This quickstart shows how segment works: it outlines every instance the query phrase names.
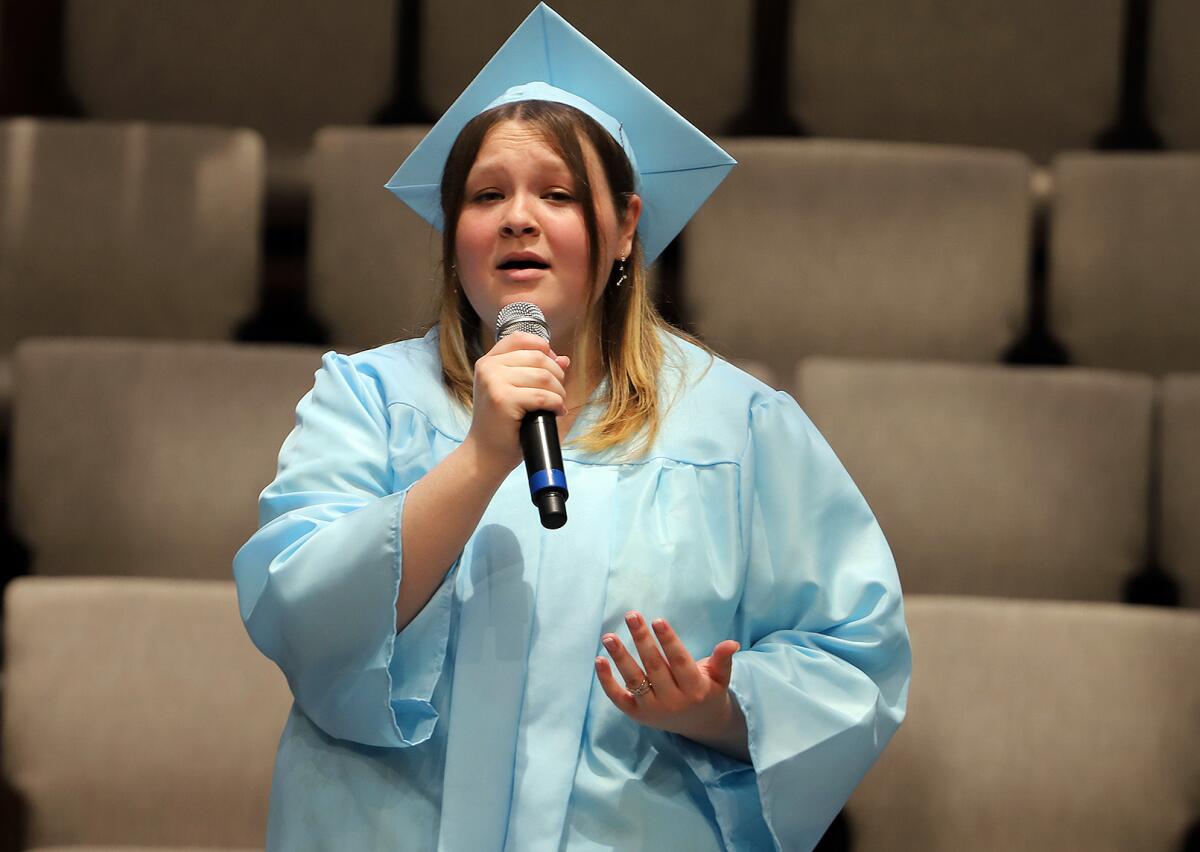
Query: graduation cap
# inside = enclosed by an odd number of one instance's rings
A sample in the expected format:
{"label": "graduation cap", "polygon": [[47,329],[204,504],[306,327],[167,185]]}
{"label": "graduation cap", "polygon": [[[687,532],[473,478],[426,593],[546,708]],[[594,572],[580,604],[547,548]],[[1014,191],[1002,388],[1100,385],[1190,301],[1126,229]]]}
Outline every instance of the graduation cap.
{"label": "graduation cap", "polygon": [[638,227],[647,264],[655,260],[737,162],[545,4],[540,2],[460,95],[385,186],[439,231],[443,227],[440,199],[440,181],[450,149],[465,125],[478,114],[501,104],[525,100],[545,100],[574,106],[598,122],[623,148],[635,172],[636,188],[643,205]]}

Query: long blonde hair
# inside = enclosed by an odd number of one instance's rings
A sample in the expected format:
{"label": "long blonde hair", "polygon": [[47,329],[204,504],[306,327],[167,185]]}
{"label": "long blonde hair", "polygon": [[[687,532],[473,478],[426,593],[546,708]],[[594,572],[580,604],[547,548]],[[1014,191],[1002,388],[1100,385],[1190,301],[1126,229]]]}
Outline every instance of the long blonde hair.
{"label": "long blonde hair", "polygon": [[[616,287],[617,269],[601,269],[595,195],[589,182],[582,139],[586,139],[597,155],[609,185],[618,222],[624,221],[635,186],[634,173],[621,147],[597,122],[573,107],[549,101],[521,101],[495,107],[476,116],[464,127],[451,150],[442,177],[443,246],[442,283],[438,305],[439,341],[443,380],[449,392],[468,410],[472,406],[474,363],[482,354],[479,318],[458,283],[453,264],[456,253],[455,234],[464,199],[467,176],[489,130],[504,119],[529,122],[564,161],[573,176],[584,215],[591,257],[595,271],[582,326],[586,330],[576,344],[574,364],[589,365],[592,347],[598,349],[601,368],[608,380],[604,412],[574,444],[588,452],[599,452],[617,446],[627,446],[627,457],[636,457],[654,444],[665,412],[657,390],[664,359],[662,333],[684,339],[712,353],[703,343],[665,322],[650,298],[640,240],[635,233],[631,255],[625,261],[625,280]],[[603,294],[595,300],[596,287],[604,286]]]}

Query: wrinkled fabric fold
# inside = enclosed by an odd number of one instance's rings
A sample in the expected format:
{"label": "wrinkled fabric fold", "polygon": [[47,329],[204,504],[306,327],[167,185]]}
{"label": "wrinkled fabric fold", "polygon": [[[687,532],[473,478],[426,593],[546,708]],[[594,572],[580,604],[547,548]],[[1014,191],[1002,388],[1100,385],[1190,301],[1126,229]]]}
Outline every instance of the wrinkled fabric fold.
{"label": "wrinkled fabric fold", "polygon": [[741,460],[742,532],[746,548],[746,585],[738,611],[736,636],[744,649],[735,654],[730,689],[746,717],[753,769],[704,749],[684,747],[682,753],[707,788],[728,846],[763,842],[764,832],[752,824],[764,818],[776,849],[812,849],[896,730],[905,714],[911,660],[899,584],[891,554],[871,511],[827,444],[790,396],[779,394],[752,409],[749,439]]}
{"label": "wrinkled fabric fold", "polygon": [[[394,664],[396,604],[401,576],[400,524],[407,487],[396,494],[387,449],[388,416],[375,387],[342,356],[326,354],[313,389],[297,406],[297,426],[281,449],[278,478],[260,496],[261,529],[235,555],[234,572],[242,617],[256,646],[280,667],[302,712],[330,736],[372,746],[409,746],[426,740],[437,717],[429,701],[445,655],[427,653],[439,640],[419,640],[418,632],[440,635],[448,632],[447,592],[434,602],[433,612],[403,642],[420,646],[423,653],[400,666]],[[394,689],[395,682],[416,692]]]}
{"label": "wrinkled fabric fold", "polygon": [[589,699],[599,686],[594,676],[594,659],[600,651],[610,559],[611,510],[617,473],[611,467],[582,465],[568,460],[565,471],[575,490],[569,503],[571,514],[591,519],[584,525],[574,525],[567,533],[543,531],[529,657],[528,683],[517,740],[518,778],[504,849],[534,849],[542,838],[561,836],[577,763]]}

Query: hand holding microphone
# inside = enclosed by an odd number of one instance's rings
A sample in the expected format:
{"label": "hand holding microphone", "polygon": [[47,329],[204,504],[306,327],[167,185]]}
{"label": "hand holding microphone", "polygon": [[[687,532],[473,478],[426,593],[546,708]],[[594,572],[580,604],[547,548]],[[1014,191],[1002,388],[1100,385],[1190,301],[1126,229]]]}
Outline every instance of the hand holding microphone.
{"label": "hand holding microphone", "polygon": [[530,303],[519,302],[504,306],[497,318],[496,345],[475,363],[472,423],[468,437],[485,453],[512,467],[524,457],[533,501],[538,506],[543,525],[552,529],[560,527],[566,522],[565,504],[567,492],[555,417],[566,414],[565,370],[569,364],[568,357],[555,355],[550,347],[548,329],[540,309]]}

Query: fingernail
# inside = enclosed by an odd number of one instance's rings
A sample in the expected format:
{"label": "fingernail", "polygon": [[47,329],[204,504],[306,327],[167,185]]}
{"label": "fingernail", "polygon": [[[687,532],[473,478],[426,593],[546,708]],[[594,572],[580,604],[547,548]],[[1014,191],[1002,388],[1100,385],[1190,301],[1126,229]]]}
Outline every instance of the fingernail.
{"label": "fingernail", "polygon": [[667,629],[667,623],[665,619],[659,618],[652,623],[656,630],[662,631]]}
{"label": "fingernail", "polygon": [[627,623],[631,625],[637,625],[640,621],[640,615],[635,611],[631,611],[626,614],[626,619]]}
{"label": "fingernail", "polygon": [[611,651],[616,649],[617,645],[616,638],[611,636],[607,636],[602,639],[604,645],[607,649]]}

